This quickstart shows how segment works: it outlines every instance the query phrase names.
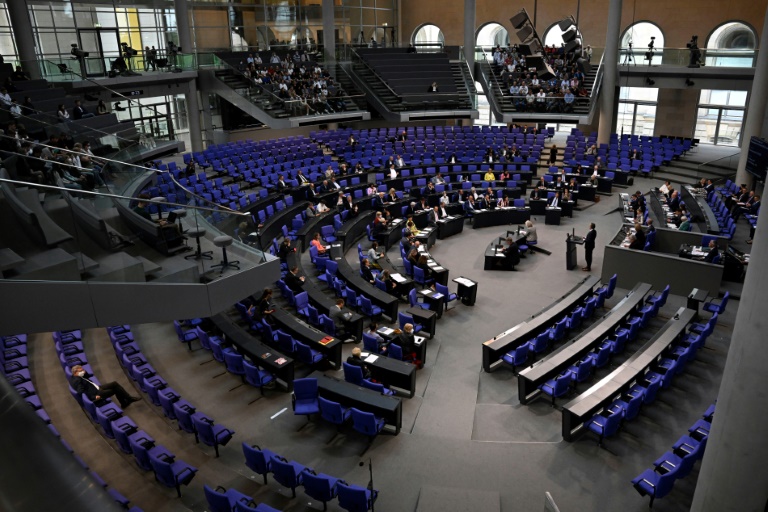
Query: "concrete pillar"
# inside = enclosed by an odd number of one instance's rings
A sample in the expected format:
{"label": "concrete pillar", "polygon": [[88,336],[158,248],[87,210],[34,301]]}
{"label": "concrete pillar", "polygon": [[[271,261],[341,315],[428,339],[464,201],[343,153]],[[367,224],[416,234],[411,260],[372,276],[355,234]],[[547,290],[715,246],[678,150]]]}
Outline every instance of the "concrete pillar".
{"label": "concrete pillar", "polygon": [[474,76],[474,61],[475,63],[474,51],[476,43],[475,35],[476,15],[476,0],[464,0],[464,55],[471,75]]}
{"label": "concrete pillar", "polygon": [[[696,487],[691,510],[695,512],[764,511],[768,502],[768,473],[764,468],[764,462],[768,456],[768,445],[765,441],[765,434],[768,429],[768,374],[768,353],[765,349],[765,333],[768,326],[765,307],[768,300],[768,238],[766,229],[757,231],[752,243],[751,262],[745,280],[731,338],[727,359],[717,400],[716,411]],[[764,228],[768,218],[757,225]],[[768,213],[761,213],[759,218],[768,217]]]}
{"label": "concrete pillar", "polygon": [[202,137],[200,119],[200,106],[198,98],[198,93],[195,81],[190,81],[187,92],[185,92],[185,97],[187,108],[188,122],[192,151],[198,152],[203,151]]}
{"label": "concrete pillar", "polygon": [[190,27],[188,5],[185,0],[174,0],[174,4],[177,27],[179,41],[178,46],[182,47],[182,53],[194,53],[193,40]]}
{"label": "concrete pillar", "polygon": [[[736,183],[745,183],[751,186],[753,179],[751,175],[746,172],[746,167],[749,143],[752,136],[761,136],[765,111],[768,100],[768,52],[758,51],[756,67],[745,118],[742,130],[741,152],[737,169]],[[768,16],[764,22],[762,34],[768,34]]]}
{"label": "concrete pillar", "polygon": [[7,0],[6,3],[8,10],[14,37],[20,60],[24,71],[29,74],[31,79],[41,79],[41,66],[37,63],[38,57],[35,50],[35,41],[31,22],[27,5],[25,0]]}
{"label": "concrete pillar", "polygon": [[615,105],[618,82],[618,51],[621,26],[622,0],[610,0],[608,15],[605,50],[603,60],[603,75],[599,101],[600,105],[598,136],[598,144],[609,143],[610,135],[614,130],[616,118],[616,109]]}
{"label": "concrete pillar", "polygon": [[207,94],[202,93],[200,94],[201,110],[200,108],[202,123],[202,127],[205,135],[204,139],[201,135],[203,149],[210,144],[214,144],[214,129],[213,125],[209,99]]}
{"label": "concrete pillar", "polygon": [[322,0],[323,43],[324,49],[324,56],[327,69],[333,70],[334,64],[336,60],[335,55],[335,44],[336,40],[335,35],[335,23],[334,0]]}

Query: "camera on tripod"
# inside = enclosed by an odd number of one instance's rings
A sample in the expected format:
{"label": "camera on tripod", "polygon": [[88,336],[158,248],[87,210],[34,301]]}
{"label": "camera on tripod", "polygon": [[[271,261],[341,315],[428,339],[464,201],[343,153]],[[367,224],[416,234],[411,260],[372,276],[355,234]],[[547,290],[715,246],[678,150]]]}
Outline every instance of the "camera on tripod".
{"label": "camera on tripod", "polygon": [[83,50],[78,48],[78,46],[76,43],[72,43],[71,46],[72,48],[70,53],[77,59],[81,59],[85,58],[89,56],[89,52]]}
{"label": "camera on tripod", "polygon": [[690,42],[687,43],[686,46],[689,49],[698,49],[698,35],[693,35]]}
{"label": "camera on tripod", "polygon": [[652,36],[650,41],[647,46],[648,50],[645,54],[645,59],[649,62],[649,66],[650,65],[654,55],[655,45],[655,36]]}
{"label": "camera on tripod", "polygon": [[128,46],[128,44],[124,42],[121,43],[122,51],[122,52],[125,57],[126,58],[130,58],[136,56],[138,53],[138,51]]}

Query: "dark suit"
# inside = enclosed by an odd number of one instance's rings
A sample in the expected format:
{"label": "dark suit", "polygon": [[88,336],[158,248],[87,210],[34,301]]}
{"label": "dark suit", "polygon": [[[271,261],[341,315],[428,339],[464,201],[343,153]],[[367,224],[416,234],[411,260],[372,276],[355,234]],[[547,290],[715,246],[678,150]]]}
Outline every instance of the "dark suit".
{"label": "dark suit", "polygon": [[718,251],[717,247],[713,247],[707,254],[704,259],[704,262],[711,263],[713,263],[715,258],[719,255],[719,251]]}
{"label": "dark suit", "polygon": [[283,181],[279,181],[275,184],[277,185],[277,189],[281,191],[286,189],[289,186]]}
{"label": "dark suit", "polygon": [[404,331],[398,336],[398,340],[397,344],[401,346],[403,354],[404,360],[410,360],[415,352],[415,338],[413,333],[409,334]]}
{"label": "dark suit", "polygon": [[374,210],[383,210],[385,205],[384,202],[384,198],[380,196],[376,195],[372,200],[372,205]]}
{"label": "dark suit", "polygon": [[596,229],[590,229],[587,234],[585,238],[585,250],[586,268],[591,271],[592,258],[592,254],[595,247],[596,235]]}
{"label": "dark suit", "polygon": [[548,205],[551,207],[559,207],[560,205],[560,200],[557,196],[553,197],[548,201]]}
{"label": "dark suit", "polygon": [[361,272],[362,276],[365,280],[369,282],[373,282],[374,281],[374,277],[370,267],[362,266],[361,268]]}
{"label": "dark suit", "polygon": [[[98,389],[95,385],[84,378],[73,375],[69,379],[70,387],[80,394],[85,394],[91,401],[96,402],[98,406],[104,400],[109,397],[116,396],[122,408],[127,407],[131,402],[131,397],[125,389],[117,382],[111,382],[99,385]],[[99,399],[95,399],[98,395]]]}
{"label": "dark suit", "polygon": [[680,203],[679,197],[676,197],[669,200],[668,204],[671,211],[676,211],[679,209]]}
{"label": "dark suit", "polygon": [[335,325],[336,333],[336,337],[347,336],[346,321],[345,316],[351,312],[342,309],[335,305],[329,308],[329,316],[333,321]]}
{"label": "dark suit", "polygon": [[301,292],[304,284],[301,280],[298,275],[293,274],[292,272],[288,272],[284,279],[285,285],[294,292],[299,293]]}
{"label": "dark suit", "polygon": [[501,264],[507,269],[513,269],[520,261],[520,252],[517,244],[513,243],[503,250],[505,257]]}
{"label": "dark suit", "polygon": [[350,365],[360,367],[363,373],[363,377],[366,379],[370,378],[370,371],[367,367],[364,361],[359,357],[355,357],[351,355],[347,358],[346,363]]}

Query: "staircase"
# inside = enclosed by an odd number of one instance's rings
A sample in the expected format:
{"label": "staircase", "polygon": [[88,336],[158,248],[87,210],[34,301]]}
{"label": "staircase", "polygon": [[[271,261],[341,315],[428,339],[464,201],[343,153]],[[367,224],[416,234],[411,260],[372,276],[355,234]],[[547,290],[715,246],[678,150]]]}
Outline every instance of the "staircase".
{"label": "staircase", "polygon": [[443,105],[436,105],[432,103],[403,103],[400,97],[377,75],[365,64],[361,62],[354,62],[347,64],[350,76],[354,82],[364,93],[369,104],[382,115],[385,119],[395,121],[405,121],[422,119],[457,118],[474,119],[479,116],[474,103],[476,91],[466,63],[461,61],[452,61],[450,65],[453,78],[456,85],[460,100],[447,102]]}
{"label": "staircase", "polygon": [[450,61],[452,75],[458,91],[462,98],[458,108],[461,110],[470,110],[477,107],[473,103],[473,99],[476,97],[477,91],[474,84],[474,79],[472,78],[467,65],[465,61]]}

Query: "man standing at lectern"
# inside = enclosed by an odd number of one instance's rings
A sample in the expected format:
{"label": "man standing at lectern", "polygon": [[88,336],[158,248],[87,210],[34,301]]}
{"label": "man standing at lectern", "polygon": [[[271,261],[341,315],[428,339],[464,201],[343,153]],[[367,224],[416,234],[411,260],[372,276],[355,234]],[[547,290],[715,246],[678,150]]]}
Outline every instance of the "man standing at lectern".
{"label": "man standing at lectern", "polygon": [[592,258],[592,254],[595,246],[596,235],[595,224],[590,222],[590,227],[588,232],[585,238],[585,252],[586,266],[581,269],[584,271],[591,271]]}

